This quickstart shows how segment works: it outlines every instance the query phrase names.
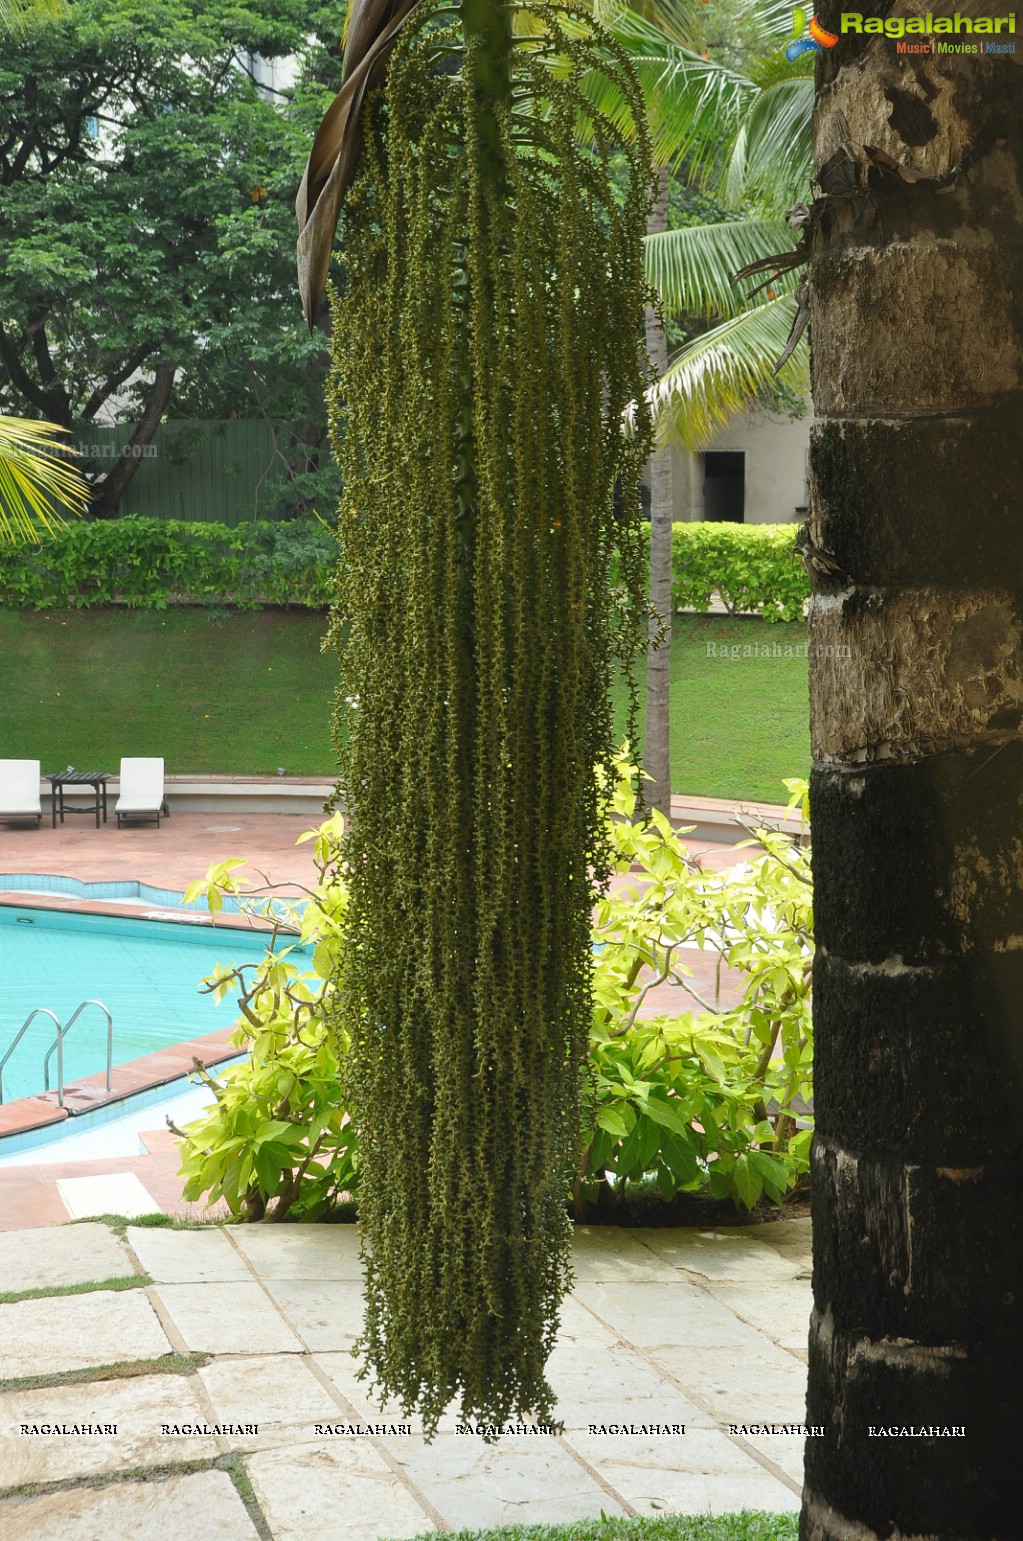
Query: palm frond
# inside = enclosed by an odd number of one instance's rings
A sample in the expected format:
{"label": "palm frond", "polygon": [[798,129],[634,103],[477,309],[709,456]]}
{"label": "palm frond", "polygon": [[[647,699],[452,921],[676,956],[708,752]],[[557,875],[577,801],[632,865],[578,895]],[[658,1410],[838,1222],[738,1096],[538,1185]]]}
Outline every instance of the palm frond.
{"label": "palm frond", "polygon": [[746,20],[752,20],[756,23],[761,52],[765,53],[775,46],[782,44],[792,35],[793,11],[792,0],[739,0],[737,11]]}
{"label": "palm frond", "polygon": [[670,42],[696,53],[705,52],[706,24],[702,3],[691,0],[593,0],[594,17],[603,25],[610,27],[623,12],[633,12],[658,30]]}
{"label": "palm frond", "polygon": [[351,1],[345,23],[346,44],[341,87],[317,129],[295,203],[300,233],[297,248],[299,287],[307,323],[313,331],[319,303],[325,289],[331,253],[344,195],[354,175],[361,147],[361,113],[368,90],[379,78],[400,31],[420,0],[356,0]]}
{"label": "palm frond", "polygon": [[723,180],[724,202],[733,207],[752,201],[762,208],[780,211],[807,194],[812,180],[811,118],[814,98],[813,76],[804,75],[775,81],[758,94],[751,104],[729,154]]}
{"label": "palm frond", "polygon": [[39,540],[40,530],[51,535],[66,522],[60,508],[75,514],[82,513],[88,502],[88,487],[77,468],[57,456],[68,453],[62,442],[64,432],[58,425],[0,416],[0,541]]}
{"label": "palm frond", "polygon": [[[783,218],[765,219],[740,219],[709,225],[695,226],[645,237],[645,263],[647,280],[659,293],[666,313],[723,318],[739,314],[746,305],[743,286],[733,283],[736,272],[773,251],[782,251],[793,242],[792,233]],[[792,274],[781,272],[778,277],[776,293],[789,293],[795,284]]]}
{"label": "palm frond", "polygon": [[[708,174],[719,159],[722,147],[730,143],[739,129],[744,116],[756,94],[756,89],[743,75],[670,41],[657,27],[631,11],[621,11],[607,28],[626,50],[638,76],[648,110],[649,124],[656,162],[674,168],[686,159],[691,179]],[[598,77],[587,83],[587,96],[606,111],[609,104],[601,98],[607,89]]]}
{"label": "palm frond", "polygon": [[661,380],[648,393],[661,442],[676,442],[692,454],[702,449],[736,412],[746,407],[759,391],[780,378],[793,390],[805,392],[809,385],[808,347],[801,342],[777,377],[774,366],[784,350],[790,332],[795,308],[791,295],[770,300],[728,320],[689,343],[675,359]]}
{"label": "palm frond", "polygon": [[60,20],[69,16],[69,7],[66,0],[0,0],[0,32],[18,33],[33,24]]}

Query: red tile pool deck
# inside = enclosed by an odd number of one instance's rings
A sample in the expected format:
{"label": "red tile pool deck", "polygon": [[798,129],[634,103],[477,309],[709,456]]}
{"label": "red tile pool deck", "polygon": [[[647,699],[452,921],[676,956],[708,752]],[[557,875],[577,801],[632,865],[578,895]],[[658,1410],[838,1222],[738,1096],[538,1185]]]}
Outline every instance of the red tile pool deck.
{"label": "red tile pool deck", "polygon": [[[240,875],[256,883],[262,875],[283,892],[297,894],[316,877],[310,843],[296,846],[297,838],[319,822],[314,814],[235,814],[227,810],[215,813],[174,813],[159,826],[117,828],[113,821],[97,830],[90,817],[76,816],[56,828],[0,824],[0,901],[136,916],[152,912],[168,919],[168,906],[13,892],[7,887],[9,874],[45,874],[94,882],[133,880],[180,892],[215,861],[241,856],[249,867]],[[164,1128],[142,1134],[139,1156],[0,1168],[0,1231],[62,1223],[68,1216],[56,1186],[61,1177],[135,1173],[164,1213],[192,1217],[223,1212],[182,1201],[177,1140]],[[74,1120],[73,1113],[180,1078],[192,1069],[195,1057],[212,1066],[238,1053],[227,1044],[230,1027],[115,1068],[111,1097],[106,1094],[103,1075],[84,1078],[65,1089],[66,1109],[59,1109],[55,1091],[0,1107],[0,1136]],[[744,830],[726,822],[737,808],[749,822],[779,822],[784,810],[766,805],[734,804],[718,799],[675,798],[672,811],[675,824],[720,822],[726,841],[744,839]],[[727,843],[693,839],[689,848],[707,870],[718,870],[759,854],[755,847],[735,852]],[[714,991],[717,954],[692,952],[685,956],[697,989],[706,996]],[[677,991],[666,985],[650,991],[640,1013],[645,1016],[679,1007]],[[721,991],[724,1002],[734,1000],[738,982],[722,968]],[[631,881],[626,874],[614,880],[617,887]]]}

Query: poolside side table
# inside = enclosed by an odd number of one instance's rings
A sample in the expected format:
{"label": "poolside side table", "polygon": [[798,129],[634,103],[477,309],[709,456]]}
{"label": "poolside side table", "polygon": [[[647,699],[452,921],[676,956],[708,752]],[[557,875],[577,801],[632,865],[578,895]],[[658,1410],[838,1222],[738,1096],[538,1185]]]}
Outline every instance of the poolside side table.
{"label": "poolside side table", "polygon": [[[102,822],[107,822],[107,795],[106,784],[112,773],[68,770],[63,772],[47,775],[45,779],[50,782],[52,791],[51,827],[56,827],[58,813],[62,825],[66,813],[95,813],[97,830]],[[81,807],[65,806],[65,786],[88,785],[94,789],[96,802]]]}

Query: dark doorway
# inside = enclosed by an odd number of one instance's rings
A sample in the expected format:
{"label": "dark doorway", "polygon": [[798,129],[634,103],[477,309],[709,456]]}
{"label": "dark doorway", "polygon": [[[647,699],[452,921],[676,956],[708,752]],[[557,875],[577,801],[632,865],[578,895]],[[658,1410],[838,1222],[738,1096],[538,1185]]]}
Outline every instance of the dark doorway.
{"label": "dark doorway", "polygon": [[713,522],[745,522],[745,452],[708,452],[703,455],[704,469],[704,519]]}

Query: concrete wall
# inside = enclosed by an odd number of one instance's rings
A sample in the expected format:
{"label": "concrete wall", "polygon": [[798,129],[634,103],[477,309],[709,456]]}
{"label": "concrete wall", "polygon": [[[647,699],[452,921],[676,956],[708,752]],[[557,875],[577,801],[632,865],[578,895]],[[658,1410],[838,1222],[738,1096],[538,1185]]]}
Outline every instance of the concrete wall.
{"label": "concrete wall", "polygon": [[[813,417],[809,409],[802,419],[794,420],[756,408],[735,417],[707,447],[709,452],[745,452],[745,523],[800,522],[805,516],[795,510],[806,503],[805,474],[806,456]],[[678,450],[673,451],[673,478],[676,521],[702,520],[704,516],[704,467],[702,455],[690,456]]]}

